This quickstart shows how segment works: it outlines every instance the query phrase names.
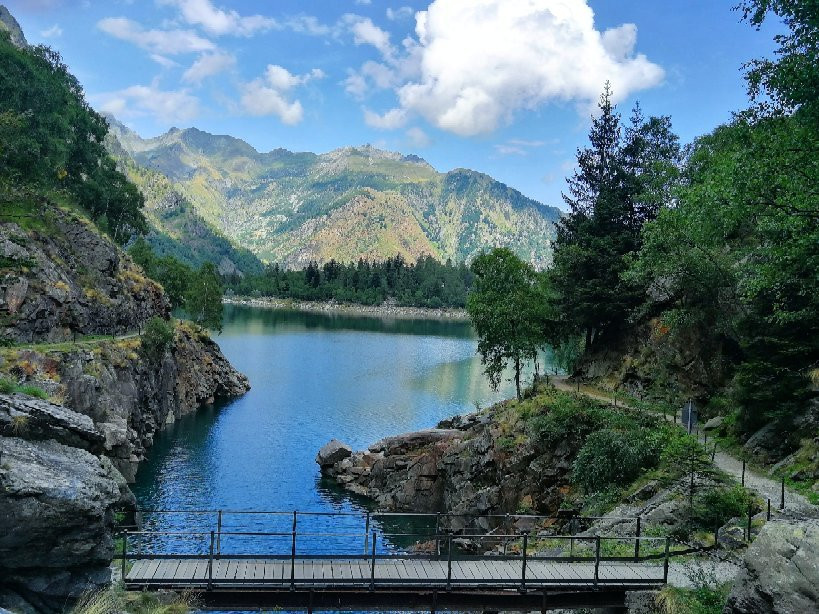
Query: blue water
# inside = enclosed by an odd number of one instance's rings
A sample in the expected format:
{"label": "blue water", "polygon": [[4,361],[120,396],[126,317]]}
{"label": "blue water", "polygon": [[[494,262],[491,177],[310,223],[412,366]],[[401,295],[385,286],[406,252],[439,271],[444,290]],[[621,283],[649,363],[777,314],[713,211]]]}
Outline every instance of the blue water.
{"label": "blue water", "polygon": [[[315,458],[318,449],[334,436],[359,450],[385,436],[435,426],[438,420],[482,407],[514,394],[513,383],[506,378],[499,391],[490,390],[475,352],[477,342],[467,322],[416,320],[392,320],[227,306],[224,331],[214,338],[233,365],[249,377],[252,389],[242,397],[189,415],[158,435],[139,472],[133,489],[141,508],[155,510],[301,510],[353,514],[357,516],[303,516],[298,519],[298,532],[337,532],[333,546],[360,551],[367,503],[322,480]],[[141,547],[169,552],[203,551],[218,519],[215,513],[202,515],[146,514],[145,529],[155,531],[202,531],[202,536],[149,536]],[[293,516],[223,514],[223,531],[291,532]],[[224,552],[290,552],[290,537],[224,536]],[[304,537],[298,545],[299,551],[316,552],[328,547],[328,538]],[[372,528],[407,531],[407,525],[385,527],[379,520]],[[383,547],[395,546],[400,540],[387,539]]]}

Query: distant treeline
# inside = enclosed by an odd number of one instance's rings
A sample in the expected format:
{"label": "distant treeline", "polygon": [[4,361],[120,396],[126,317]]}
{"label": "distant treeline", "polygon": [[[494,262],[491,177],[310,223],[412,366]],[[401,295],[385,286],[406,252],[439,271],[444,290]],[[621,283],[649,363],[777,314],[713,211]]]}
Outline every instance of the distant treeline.
{"label": "distant treeline", "polygon": [[393,298],[399,305],[436,308],[445,307],[461,308],[465,306],[467,293],[472,284],[473,274],[465,264],[442,263],[430,256],[422,256],[414,265],[399,255],[380,262],[371,262],[361,259],[356,263],[340,263],[332,260],[322,265],[312,262],[303,270],[287,270],[274,263],[259,274],[229,277],[225,279],[226,288],[236,294],[247,296],[264,296],[305,300],[330,300],[368,304],[378,304]]}

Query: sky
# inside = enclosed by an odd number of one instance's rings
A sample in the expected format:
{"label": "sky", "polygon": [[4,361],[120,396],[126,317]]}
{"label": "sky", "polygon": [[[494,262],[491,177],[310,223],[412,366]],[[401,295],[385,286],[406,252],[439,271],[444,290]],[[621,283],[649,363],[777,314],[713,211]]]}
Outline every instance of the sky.
{"label": "sky", "polygon": [[421,156],[442,172],[461,167],[484,172],[546,204],[561,207],[566,176],[573,171],[577,147],[586,146],[590,118],[606,80],[611,82],[618,108],[626,118],[638,99],[645,115],[670,115],[683,144],[708,132],[748,104],[741,66],[750,59],[772,54],[776,22],[754,31],[732,8],[738,0],[402,0],[395,2],[368,0],[6,0],[6,5],[21,25],[30,44],[47,44],[58,50],[83,86],[91,106],[111,113],[144,137],[157,136],[172,127],[190,127],[240,137],[262,152],[277,148],[322,153],[341,147],[369,143],[381,148]]}

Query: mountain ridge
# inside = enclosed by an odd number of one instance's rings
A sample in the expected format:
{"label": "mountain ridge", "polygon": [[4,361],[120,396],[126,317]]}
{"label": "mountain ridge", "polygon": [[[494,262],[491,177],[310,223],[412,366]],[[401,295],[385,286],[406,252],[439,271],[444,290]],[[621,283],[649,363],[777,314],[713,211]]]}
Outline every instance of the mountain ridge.
{"label": "mountain ridge", "polygon": [[246,248],[261,260],[295,268],[305,267],[310,261],[380,259],[400,254],[411,261],[428,254],[441,260],[468,261],[485,249],[506,245],[541,269],[551,262],[551,242],[561,211],[533,200],[488,175],[463,167],[441,173],[420,156],[379,149],[369,144],[341,147],[325,153],[295,152],[280,148],[261,153],[248,143],[231,135],[215,135],[196,128],[173,128],[160,135],[145,139],[109,115],[111,148],[128,158],[136,167],[163,175],[203,221],[236,245]]}

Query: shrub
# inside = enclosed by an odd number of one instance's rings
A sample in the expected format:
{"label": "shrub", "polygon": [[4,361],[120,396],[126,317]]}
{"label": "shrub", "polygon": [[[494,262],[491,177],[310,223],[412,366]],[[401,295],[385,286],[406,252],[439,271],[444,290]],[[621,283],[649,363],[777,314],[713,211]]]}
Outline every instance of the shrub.
{"label": "shrub", "polygon": [[697,495],[694,499],[694,504],[692,512],[691,523],[694,527],[712,531],[717,527],[721,526],[734,517],[741,517],[747,513],[748,507],[752,502],[752,498],[746,490],[738,485],[731,487],[720,487],[707,490]]}
{"label": "shrub", "polygon": [[153,317],[147,324],[141,340],[141,346],[146,355],[151,358],[158,358],[163,355],[165,351],[171,347],[174,339],[174,330],[172,325],[168,322],[158,317]]}
{"label": "shrub", "polygon": [[654,467],[657,463],[658,433],[641,428],[630,431],[621,431],[610,429],[602,429],[590,434],[574,461],[572,479],[587,492],[597,492],[614,485],[624,486],[638,477],[643,470]]}
{"label": "shrub", "polygon": [[13,394],[16,390],[16,384],[12,381],[4,378],[0,378],[0,394]]}
{"label": "shrub", "polygon": [[44,400],[48,398],[48,394],[43,390],[37,386],[29,385],[25,385],[17,388],[17,392],[26,395],[38,398]]}

